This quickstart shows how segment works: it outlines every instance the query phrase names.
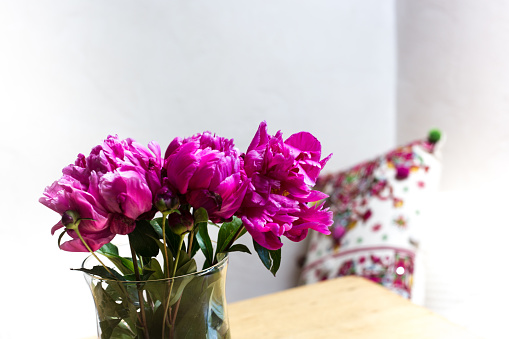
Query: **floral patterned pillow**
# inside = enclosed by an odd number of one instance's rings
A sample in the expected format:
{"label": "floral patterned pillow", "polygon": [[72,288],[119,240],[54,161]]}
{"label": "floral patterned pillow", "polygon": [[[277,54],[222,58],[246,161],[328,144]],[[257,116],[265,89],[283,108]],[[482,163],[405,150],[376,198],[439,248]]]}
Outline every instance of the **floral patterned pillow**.
{"label": "floral patterned pillow", "polygon": [[363,276],[383,285],[405,297],[412,298],[415,257],[418,246],[418,230],[419,218],[429,192],[438,190],[440,164],[434,152],[441,133],[432,131],[426,140],[416,141],[405,146],[397,148],[373,160],[358,165],[348,170],[337,173],[324,175],[319,178],[316,188],[330,195],[326,203],[334,213],[334,223],[331,228],[332,234],[328,236],[314,232],[311,237],[301,276],[301,283],[307,284],[346,275],[356,275]]}

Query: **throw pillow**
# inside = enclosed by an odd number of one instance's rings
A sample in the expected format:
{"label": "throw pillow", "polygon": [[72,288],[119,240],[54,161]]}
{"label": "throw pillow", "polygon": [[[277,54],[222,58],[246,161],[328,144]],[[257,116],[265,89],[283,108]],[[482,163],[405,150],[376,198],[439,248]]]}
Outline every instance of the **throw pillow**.
{"label": "throw pillow", "polygon": [[334,214],[334,222],[329,237],[314,231],[311,236],[300,279],[302,284],[307,284],[346,275],[360,275],[381,284],[407,298],[411,298],[414,284],[414,271],[419,239],[419,217],[426,205],[425,201],[429,193],[438,190],[440,163],[434,153],[441,134],[436,130],[429,133],[428,139],[416,141],[393,150],[373,160],[355,166],[345,171],[325,175],[319,178],[316,189],[320,190],[329,195],[326,203]]}

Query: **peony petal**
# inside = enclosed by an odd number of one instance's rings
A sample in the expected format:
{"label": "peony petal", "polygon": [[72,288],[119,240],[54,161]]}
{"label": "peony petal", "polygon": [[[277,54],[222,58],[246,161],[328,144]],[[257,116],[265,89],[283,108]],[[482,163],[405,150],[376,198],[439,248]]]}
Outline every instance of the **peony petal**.
{"label": "peony petal", "polygon": [[196,156],[199,161],[195,171],[189,184],[188,189],[194,190],[195,189],[208,189],[210,185],[216,174],[216,169],[218,161],[223,157],[219,151],[203,150],[197,153]]}
{"label": "peony petal", "polygon": [[121,192],[126,192],[126,184],[125,182],[118,172],[110,172],[105,174],[100,178],[99,189],[99,194],[103,199],[105,206],[106,210],[112,213],[123,213],[117,197]]}
{"label": "peony petal", "polygon": [[117,213],[122,214],[132,219],[136,219],[142,214],[149,211],[152,207],[152,193],[145,180],[142,174],[128,166],[124,166],[118,170],[106,174],[101,178],[101,182],[99,186],[100,194],[104,198],[107,209],[110,213]]}
{"label": "peony petal", "polygon": [[51,230],[51,234],[54,235],[55,232],[59,229],[63,227],[64,227],[64,226],[61,221],[61,219],[58,223],[53,226]]}
{"label": "peony petal", "polygon": [[195,209],[202,207],[206,209],[209,215],[212,215],[218,211],[221,207],[222,203],[222,199],[220,195],[214,192],[212,192],[206,189],[199,189],[190,191],[186,194],[186,198],[189,204]]}
{"label": "peony petal", "polygon": [[127,217],[135,220],[141,215],[151,210],[152,206],[152,193],[146,183],[142,180],[140,176],[133,176],[125,179],[126,187],[125,197],[125,201],[122,207],[123,213]]}
{"label": "peony petal", "polygon": [[188,188],[189,182],[198,166],[198,159],[195,154],[199,145],[195,143],[188,143],[183,145],[173,154],[165,160],[165,167],[167,171],[167,176],[169,181],[181,194],[185,194]]}
{"label": "peony petal", "polygon": [[321,152],[321,144],[318,139],[308,132],[300,132],[292,135],[287,139],[283,142],[290,148],[292,154],[296,157],[302,152],[308,152],[313,155],[310,159],[317,161],[319,160]]}
{"label": "peony petal", "polygon": [[320,191],[316,190],[312,190],[306,198],[306,202],[315,202],[323,200],[329,197],[328,195]]}
{"label": "peony petal", "polygon": [[174,138],[167,148],[165,152],[165,154],[164,158],[166,159],[173,154],[174,154],[179,147],[182,146],[183,142],[183,140],[179,137],[175,137],[177,138]]}
{"label": "peony petal", "polygon": [[264,145],[268,142],[267,123],[264,121],[262,121],[259,126],[259,127],[248,148],[246,153],[248,153],[253,150],[257,149],[260,145]]}
{"label": "peony petal", "polygon": [[[83,237],[87,244],[92,250],[92,251],[96,251],[100,248],[105,244],[109,243],[113,239],[115,235],[106,230],[107,231],[93,235],[87,236],[86,234],[82,234]],[[88,250],[82,242],[77,236],[75,232],[69,231],[68,234],[75,239],[71,240],[62,243],[60,249],[71,252],[88,252]]]}
{"label": "peony petal", "polygon": [[247,190],[247,188],[250,182],[249,180],[241,180],[241,176],[240,173],[236,173],[223,181],[217,188],[217,193],[222,197],[223,201],[221,209],[213,215],[219,217],[226,219],[228,219],[234,215],[239,209],[241,205]]}
{"label": "peony petal", "polygon": [[282,243],[280,239],[267,229],[265,230],[261,227],[257,227],[248,219],[243,217],[242,220],[244,225],[246,229],[257,243],[266,248],[270,250],[276,250],[282,247]]}
{"label": "peony petal", "polygon": [[306,228],[298,229],[294,227],[289,231],[285,233],[285,236],[290,240],[295,242],[299,242],[305,239],[308,233],[308,228]]}
{"label": "peony petal", "polygon": [[325,165],[330,159],[332,157],[333,153],[330,154],[325,158],[320,161],[321,168],[323,169]]}
{"label": "peony petal", "polygon": [[124,235],[131,233],[134,229],[136,225],[136,221],[132,219],[121,214],[111,214],[109,221],[110,229],[113,234],[117,234]]}
{"label": "peony petal", "polygon": [[154,160],[155,160],[159,168],[162,166],[161,148],[159,144],[157,142],[153,141],[151,141],[150,143],[149,141],[148,147],[150,150],[155,156]]}

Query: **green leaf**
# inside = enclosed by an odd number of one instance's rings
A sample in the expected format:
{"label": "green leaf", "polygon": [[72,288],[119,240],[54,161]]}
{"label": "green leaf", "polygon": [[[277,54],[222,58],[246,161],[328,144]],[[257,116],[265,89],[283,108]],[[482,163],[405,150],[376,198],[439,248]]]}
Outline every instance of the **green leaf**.
{"label": "green leaf", "polygon": [[198,241],[196,239],[195,233],[196,231],[194,230],[190,232],[188,238],[188,244],[189,244],[191,240],[189,239],[193,239],[192,241],[190,257],[194,257],[197,252],[200,248]]}
{"label": "green leaf", "polygon": [[172,265],[173,261],[171,258],[174,256],[173,253],[170,248],[166,248],[169,253],[170,256],[172,256],[168,258],[170,262],[167,262],[165,256],[164,257],[165,248],[164,244],[159,240],[155,238],[152,238],[154,241],[158,246],[161,252],[162,254],[163,252],[164,266],[164,273],[171,271],[171,269],[170,265]]}
{"label": "green leaf", "polygon": [[146,257],[155,257],[159,252],[159,246],[155,243],[153,238],[157,238],[158,234],[147,220],[137,220],[135,230],[129,234],[129,241],[132,246],[137,254]]}
{"label": "green leaf", "polygon": [[[217,331],[217,337],[223,338],[224,337],[228,338],[229,325],[225,322],[224,295],[224,291],[221,285],[221,281],[214,281],[208,288],[213,290],[210,296],[208,315],[209,330],[213,330]],[[216,333],[212,333],[212,337],[213,335]]]}
{"label": "green leaf", "polygon": [[256,251],[262,262],[267,269],[271,271],[271,273],[275,276],[280,266],[281,260],[281,249],[275,250],[269,250],[264,247],[260,245],[253,239],[253,244]]}
{"label": "green leaf", "polygon": [[246,246],[242,244],[236,244],[232,246],[226,251],[228,252],[242,252],[251,254],[251,253],[247,246]]}
{"label": "green leaf", "polygon": [[[163,301],[167,299],[167,296],[169,292],[168,287],[168,285],[165,285],[161,282],[152,282],[148,281],[144,286],[144,289],[147,294],[147,299],[152,300],[154,304],[153,303],[155,309],[156,308],[160,306]],[[163,318],[162,314],[161,316],[161,320]]]}
{"label": "green leaf", "polygon": [[156,271],[148,268],[144,267],[142,271],[142,276],[140,278],[141,281],[148,281],[155,272],[156,274]]}
{"label": "green leaf", "polygon": [[176,324],[192,324],[192,326],[176,326],[175,331],[175,338],[207,338],[207,330],[208,332],[207,320],[205,317],[207,313],[206,306],[210,297],[211,290],[207,288],[208,286],[208,277],[203,279],[193,279],[186,285],[185,297],[182,298],[177,315]]}
{"label": "green leaf", "polygon": [[[109,281],[105,281],[97,285],[94,291],[96,298],[96,302],[100,297],[107,303],[102,302],[101,305],[98,309],[98,314],[101,319],[107,319],[104,317],[119,317],[130,323],[130,327],[133,328],[132,324],[134,319],[134,325],[136,322],[136,318],[137,314],[136,307],[133,301],[138,299],[138,293],[136,284],[127,284],[123,281]],[[97,286],[104,284],[107,286],[104,291],[98,290]],[[97,293],[103,292],[103,295],[99,294]]]}
{"label": "green leaf", "polygon": [[227,255],[227,253],[223,252],[218,253],[216,254],[216,258],[217,262],[221,262]]}
{"label": "green leaf", "polygon": [[198,223],[198,232],[196,232],[195,236],[203,253],[204,253],[205,257],[204,269],[212,266],[213,260],[213,248],[208,231],[208,223]]}
{"label": "green leaf", "polygon": [[180,276],[195,272],[196,272],[197,268],[195,260],[189,257],[189,256],[185,251],[181,251],[179,258],[179,261],[177,265],[176,276]]}
{"label": "green leaf", "polygon": [[195,225],[202,223],[208,223],[208,214],[205,208],[201,207],[194,211],[194,221]]}
{"label": "green leaf", "polygon": [[157,218],[155,218],[151,220],[150,219],[150,223],[158,235],[158,238],[161,239],[163,238],[162,231],[162,222],[163,218],[161,217]]}
{"label": "green leaf", "polygon": [[[178,311],[176,321],[177,325],[175,329],[175,338],[230,338],[229,329],[224,320],[226,316],[224,306],[223,281],[220,280],[225,277],[220,273],[217,272],[208,276],[193,279],[187,286],[182,297]],[[192,326],[185,326],[191,322]]]}
{"label": "green leaf", "polygon": [[132,260],[133,259],[121,257],[118,254],[118,249],[114,244],[109,243],[109,244],[104,245],[98,250],[96,252],[101,254],[109,259],[119,270],[122,274],[127,275],[134,273],[134,266]]}
{"label": "green leaf", "polygon": [[[187,285],[194,277],[192,276],[185,276],[187,277],[182,277],[174,281],[174,286],[170,298],[170,305],[175,304],[179,300],[182,295],[184,289]],[[177,270],[176,275],[181,276],[186,275],[193,272],[196,272],[197,268],[195,260],[194,259],[188,261],[182,266]]]}
{"label": "green leaf", "polygon": [[113,332],[120,322],[123,316],[125,316],[124,309],[122,305],[116,303],[117,298],[109,293],[102,287],[102,283],[99,283],[92,289],[96,305],[100,322],[99,323],[104,338],[111,338]]}
{"label": "green leaf", "polygon": [[[243,225],[241,219],[234,217],[232,221],[223,223],[220,228],[218,235],[217,248],[217,252],[222,252],[226,251],[226,246],[232,241],[236,234]],[[246,232],[245,227],[237,238],[240,238]]]}
{"label": "green leaf", "polygon": [[152,258],[149,263],[149,264],[144,267],[143,271],[147,270],[153,272],[149,277],[147,280],[155,280],[162,279],[164,278],[164,274],[162,269],[158,260],[154,258]]}
{"label": "green leaf", "polygon": [[[162,304],[156,306],[153,312],[153,315],[147,319],[147,325],[149,332],[149,338],[155,338],[153,339],[163,338],[162,330],[162,326],[164,319],[165,308]],[[168,338],[169,333],[168,324],[165,327],[165,338]],[[140,335],[139,339],[143,339],[145,337]],[[157,302],[160,303],[160,301]]]}
{"label": "green leaf", "polygon": [[102,254],[109,254],[118,256],[119,254],[119,252],[118,247],[111,243],[108,243],[104,245],[98,250],[96,251]]}
{"label": "green leaf", "polygon": [[[176,276],[184,275],[190,272],[185,271],[181,271],[181,268],[186,265],[191,261],[195,262],[194,261],[187,253],[186,251],[182,250],[180,252],[178,263],[173,263],[177,265],[176,274],[175,272]],[[173,270],[173,265],[172,268]]]}
{"label": "green leaf", "polygon": [[[136,316],[136,310],[131,307],[134,304],[126,301],[129,298],[123,291],[118,294],[119,290],[117,282],[113,282],[107,285],[106,291],[102,286],[102,283],[98,283],[92,290],[96,304],[98,317],[100,322],[100,326],[103,333],[104,338],[108,338],[112,337],[117,338],[113,333],[123,324],[119,321],[122,319],[126,319],[133,315]],[[124,302],[119,303],[120,299]],[[111,291],[115,292],[112,295]]]}
{"label": "green leaf", "polygon": [[121,320],[122,319],[107,319],[102,321],[101,322],[100,320],[99,325],[101,329],[101,336],[107,339],[111,338],[114,328],[118,325]]}
{"label": "green leaf", "polygon": [[122,274],[126,275],[135,273],[134,272],[134,265],[132,261],[132,259],[118,256],[109,255],[105,255],[119,270]]}
{"label": "green leaf", "polygon": [[281,261],[281,248],[277,250],[270,250],[269,252],[272,259],[272,262],[273,264],[270,270],[273,274],[275,276],[280,267]]}
{"label": "green leaf", "polygon": [[[180,236],[173,233],[168,225],[167,224],[169,223],[166,223],[165,234],[166,232],[166,240],[167,246],[171,251],[174,257],[175,257],[178,252],[179,248],[180,240]],[[185,243],[183,243],[182,248],[182,250],[186,250]]]}
{"label": "green leaf", "polygon": [[71,269],[74,270],[81,271],[89,274],[101,277],[101,278],[114,280],[125,281],[126,279],[112,268],[109,268],[112,273],[108,272],[105,267],[101,266],[95,266],[91,269],[82,268],[76,269]]}
{"label": "green leaf", "polygon": [[139,337],[131,331],[131,330],[127,328],[121,323],[120,325],[115,328],[112,334],[111,338],[120,339],[134,339]]}
{"label": "green leaf", "polygon": [[253,239],[253,244],[256,251],[259,257],[266,268],[270,270],[270,268],[272,264],[269,252],[269,250],[260,245]]}

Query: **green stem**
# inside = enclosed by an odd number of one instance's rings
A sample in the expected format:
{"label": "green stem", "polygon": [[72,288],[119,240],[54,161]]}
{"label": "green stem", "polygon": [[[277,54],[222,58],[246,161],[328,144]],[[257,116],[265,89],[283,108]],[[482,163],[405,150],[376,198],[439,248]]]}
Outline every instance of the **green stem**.
{"label": "green stem", "polygon": [[80,232],[77,227],[74,230],[78,236],[81,241],[87,249],[95,258],[107,271],[112,277],[115,277],[112,272],[99,258],[89,246],[84,239],[80,233]]}
{"label": "green stem", "polygon": [[[185,236],[186,235],[181,235],[180,238],[178,250],[176,255],[175,264],[173,268],[173,271],[171,277],[174,278],[176,273],[177,268],[180,255],[180,251],[181,251]],[[171,293],[171,290],[170,291]]]}
{"label": "green stem", "polygon": [[[168,316],[169,306],[170,308],[171,293],[173,288],[174,280],[176,274],[178,263],[180,257],[180,253],[184,240],[185,236],[184,234],[180,236],[180,238],[179,245],[176,256],[172,274],[171,277],[170,285],[167,302],[166,303],[162,327],[162,338],[164,338],[165,330],[166,320]],[[170,321],[170,326],[171,326],[175,325]],[[172,333],[170,331],[170,337],[173,337]]]}
{"label": "green stem", "polygon": [[182,297],[182,295],[178,300],[175,306],[174,313],[173,311],[173,316],[171,322],[171,324],[175,325],[178,310]]}
{"label": "green stem", "polygon": [[188,242],[188,248],[187,252],[190,257],[191,257],[192,251],[193,242],[194,238],[194,231],[192,231],[189,233]]}
{"label": "green stem", "polygon": [[147,325],[145,310],[142,290],[140,289],[140,285],[139,281],[141,281],[140,275],[136,253],[134,249],[130,240],[129,241],[130,249],[133,262],[135,276],[137,281],[138,281],[137,285],[137,289],[140,308],[141,316],[141,325],[143,329],[144,333],[145,339],[149,339],[149,335]]}
{"label": "green stem", "polygon": [[[221,249],[221,252],[226,252],[233,244],[239,237],[242,232],[244,229],[244,225],[242,225],[237,231],[234,236],[230,241],[225,247]],[[215,257],[214,257],[212,265],[218,264],[217,263],[217,252]]]}
{"label": "green stem", "polygon": [[164,271],[165,273],[165,278],[168,278],[169,270],[169,263],[167,247],[166,238],[166,230],[165,232],[166,224],[166,219],[169,213],[167,212],[163,212],[162,227],[163,238],[164,250],[164,259],[166,264],[165,267]]}

